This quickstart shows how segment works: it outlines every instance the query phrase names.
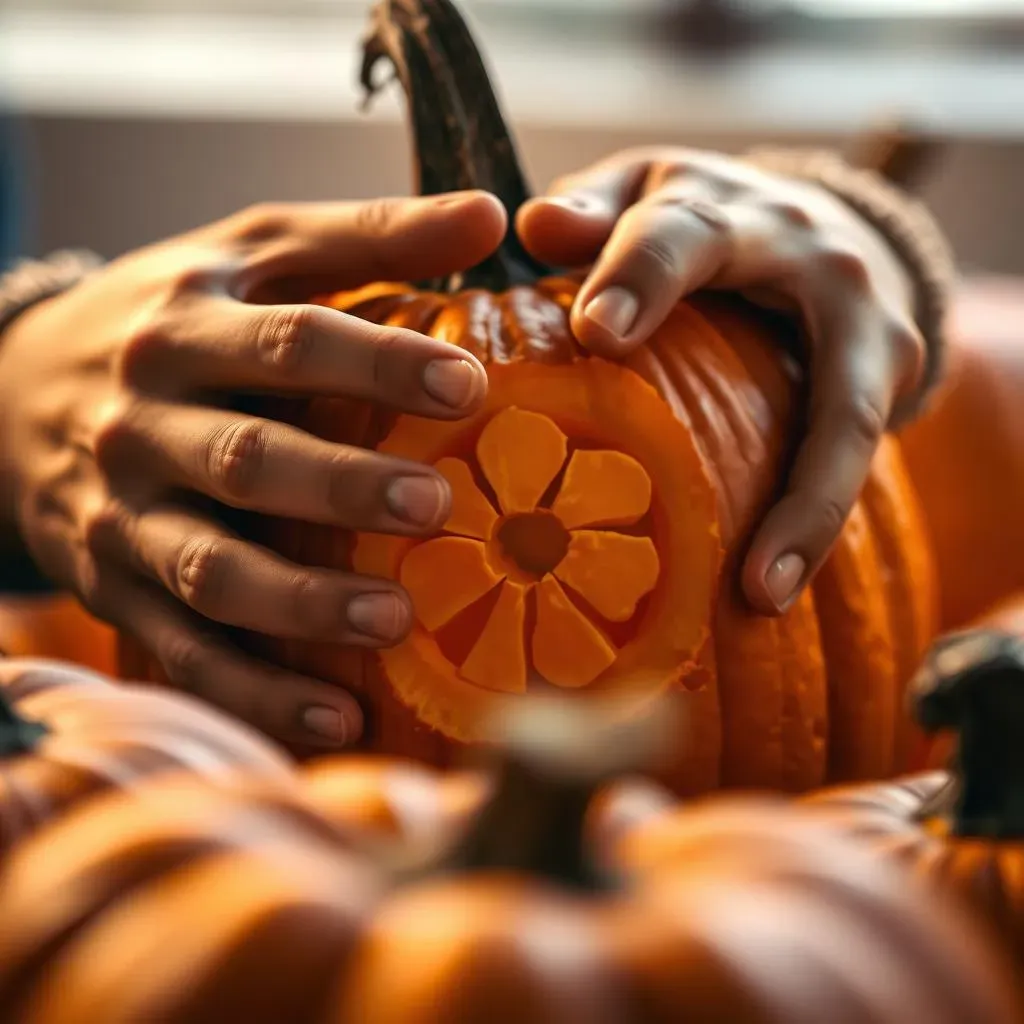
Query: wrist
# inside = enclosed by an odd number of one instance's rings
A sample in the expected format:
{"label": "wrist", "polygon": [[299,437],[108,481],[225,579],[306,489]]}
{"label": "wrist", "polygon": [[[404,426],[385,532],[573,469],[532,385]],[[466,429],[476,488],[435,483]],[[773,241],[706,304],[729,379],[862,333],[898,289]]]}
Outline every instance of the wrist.
{"label": "wrist", "polygon": [[947,320],[956,274],[952,252],[940,228],[925,206],[894,188],[875,172],[851,168],[834,153],[796,150],[758,150],[748,156],[749,161],[763,170],[817,185],[841,201],[858,216],[885,250],[885,261],[906,290],[915,321],[925,341],[926,357],[916,403],[918,408],[941,377],[945,356]]}

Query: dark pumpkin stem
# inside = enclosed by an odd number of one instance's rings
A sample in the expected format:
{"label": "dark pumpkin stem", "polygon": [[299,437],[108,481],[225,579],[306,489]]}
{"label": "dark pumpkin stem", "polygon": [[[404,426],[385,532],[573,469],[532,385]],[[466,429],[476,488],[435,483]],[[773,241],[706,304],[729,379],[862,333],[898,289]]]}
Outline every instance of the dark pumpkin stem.
{"label": "dark pumpkin stem", "polygon": [[675,717],[664,703],[655,713],[620,717],[587,701],[525,700],[498,727],[499,768],[491,798],[443,864],[447,869],[461,871],[491,870],[527,873],[573,889],[598,890],[614,887],[616,880],[603,871],[589,853],[586,820],[596,792],[611,780],[637,768],[650,766],[667,744]]}
{"label": "dark pumpkin stem", "polygon": [[390,61],[405,93],[412,130],[418,194],[435,195],[456,191],[482,189],[498,196],[508,212],[509,227],[499,250],[473,269],[430,284],[433,288],[450,291],[476,287],[498,292],[519,284],[529,284],[551,271],[528,254],[514,231],[515,215],[530,195],[511,136],[482,59],[465,22],[450,0],[377,0],[364,46],[361,82],[369,101],[383,85],[374,78],[380,60]]}
{"label": "dark pumpkin stem", "polygon": [[0,691],[0,758],[8,758],[30,753],[34,750],[41,738],[48,733],[47,727],[41,723],[27,720],[20,716],[5,695]]}
{"label": "dark pumpkin stem", "polygon": [[958,739],[952,785],[936,797],[943,803],[957,835],[1006,839],[1024,839],[1024,645],[1018,637],[996,631],[977,630],[942,639],[933,648],[914,685],[914,708],[917,720],[925,732],[954,731]]}

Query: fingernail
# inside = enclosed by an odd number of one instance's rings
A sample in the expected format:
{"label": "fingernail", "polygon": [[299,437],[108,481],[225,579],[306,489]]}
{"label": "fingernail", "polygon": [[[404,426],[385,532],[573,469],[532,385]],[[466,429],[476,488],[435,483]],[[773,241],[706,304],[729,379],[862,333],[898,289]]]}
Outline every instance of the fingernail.
{"label": "fingernail", "polygon": [[774,604],[779,611],[784,611],[793,598],[806,570],[805,560],[798,554],[785,554],[775,561],[769,569],[765,578],[766,588]]}
{"label": "fingernail", "polygon": [[419,526],[428,526],[440,519],[447,506],[447,484],[438,478],[423,476],[411,476],[394,479],[389,485],[386,492],[386,500],[390,510],[394,516],[412,525]]}
{"label": "fingernail", "polygon": [[382,640],[394,640],[404,635],[408,622],[408,611],[405,603],[393,594],[380,592],[360,595],[349,601],[347,612],[348,621],[354,629],[366,635]]}
{"label": "fingernail", "polygon": [[426,390],[437,400],[454,409],[461,409],[469,405],[477,395],[481,384],[479,371],[475,366],[465,360],[455,359],[440,359],[428,363],[423,372],[423,383]]}
{"label": "fingernail", "polygon": [[337,709],[326,706],[309,706],[302,712],[302,720],[305,727],[314,734],[342,745],[355,738],[355,730],[345,714]]}
{"label": "fingernail", "polygon": [[584,316],[619,340],[623,339],[629,332],[636,320],[639,309],[639,303],[634,293],[614,285],[598,295],[587,304],[584,310]]}

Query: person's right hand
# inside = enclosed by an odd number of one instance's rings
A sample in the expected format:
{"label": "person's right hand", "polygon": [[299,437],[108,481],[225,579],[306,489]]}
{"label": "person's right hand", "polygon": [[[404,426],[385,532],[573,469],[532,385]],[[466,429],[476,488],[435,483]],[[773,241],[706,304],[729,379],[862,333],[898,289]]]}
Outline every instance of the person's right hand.
{"label": "person's right hand", "polygon": [[213,396],[246,392],[357,397],[422,416],[452,420],[473,411],[486,392],[486,375],[471,354],[403,328],[381,328],[336,311],[300,303],[324,287],[353,287],[376,280],[415,280],[469,268],[497,248],[507,223],[500,203],[486,194],[470,193],[436,198],[343,204],[262,206],[120,259],[69,291],[24,312],[0,338],[0,465],[5,511],[40,568],[79,597],[90,611],[142,640],[174,685],[198,694],[285,742],[336,747],[357,739],[363,724],[357,703],[340,689],[260,662],[231,645],[217,623],[281,637],[384,647],[402,639],[412,622],[409,598],[395,582],[295,564],[234,534],[216,515],[224,506],[352,529],[411,535],[437,531],[447,519],[451,494],[442,476],[426,466],[318,439],[292,426],[231,411]]}

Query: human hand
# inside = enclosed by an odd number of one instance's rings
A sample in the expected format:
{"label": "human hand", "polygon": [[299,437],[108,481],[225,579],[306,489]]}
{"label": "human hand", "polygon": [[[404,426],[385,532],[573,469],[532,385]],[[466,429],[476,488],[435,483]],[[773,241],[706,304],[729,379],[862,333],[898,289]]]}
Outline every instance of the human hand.
{"label": "human hand", "polygon": [[295,564],[236,535],[222,520],[225,507],[374,532],[415,535],[437,531],[447,519],[451,494],[443,477],[426,466],[321,440],[286,424],[232,412],[219,397],[251,392],[353,396],[419,415],[450,420],[471,413],[486,393],[486,375],[473,356],[409,330],[379,327],[333,310],[298,303],[321,289],[434,276],[470,267],[495,249],[505,230],[505,211],[490,195],[469,193],[430,199],[258,207],[120,259],[61,296],[42,302],[19,317],[0,339],[0,489],[7,515],[44,572],[77,595],[91,612],[141,639],[175,686],[190,690],[286,742],[334,747],[356,739],[363,727],[359,706],[335,687],[260,662],[232,646],[218,624],[279,636],[377,647],[399,642],[412,623],[408,595],[394,582]]}
{"label": "human hand", "polygon": [[925,346],[914,320],[914,293],[908,276],[885,240],[847,205],[818,186],[770,174],[728,156],[681,149],[653,149],[621,153],[555,183],[548,196],[531,201],[520,211],[517,226],[525,244],[538,259],[564,267],[593,265],[572,309],[572,327],[583,345],[612,359],[627,354],[653,334],[679,299],[703,287],[740,292],[756,304],[800,315],[809,340],[811,389],[808,429],[783,495],[759,527],[742,569],[743,591],[755,609],[774,615],[788,608],[825,559],[865,481],[875,451],[887,426],[905,411],[923,371]]}

